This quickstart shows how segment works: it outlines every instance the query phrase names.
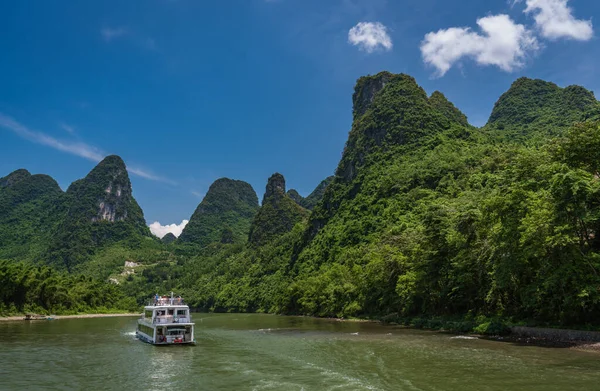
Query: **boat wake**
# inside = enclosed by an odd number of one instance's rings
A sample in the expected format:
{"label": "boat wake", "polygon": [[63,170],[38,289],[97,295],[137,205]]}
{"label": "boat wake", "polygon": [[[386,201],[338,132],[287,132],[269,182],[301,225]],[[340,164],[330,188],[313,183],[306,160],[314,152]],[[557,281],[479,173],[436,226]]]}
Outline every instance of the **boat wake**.
{"label": "boat wake", "polygon": [[130,331],[132,332],[123,332],[122,334],[123,336],[132,337],[135,339],[136,337],[136,332],[134,331]]}

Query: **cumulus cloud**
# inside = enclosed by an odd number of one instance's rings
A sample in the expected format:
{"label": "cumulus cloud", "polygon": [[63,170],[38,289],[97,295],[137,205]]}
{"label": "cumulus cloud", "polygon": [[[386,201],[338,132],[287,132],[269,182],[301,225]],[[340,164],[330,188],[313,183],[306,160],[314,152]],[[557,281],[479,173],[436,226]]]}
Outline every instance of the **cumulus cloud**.
{"label": "cumulus cloud", "polygon": [[392,41],[387,31],[387,27],[378,22],[373,23],[371,22],[360,22],[349,30],[348,37],[348,42],[353,45],[366,52],[371,53],[378,49],[382,49],[387,51],[391,50],[393,46]]}
{"label": "cumulus cloud", "polygon": [[114,28],[104,27],[100,32],[103,38],[106,42],[110,42],[115,39],[123,36],[128,33],[126,29],[122,27]]}
{"label": "cumulus cloud", "polygon": [[169,232],[178,237],[180,236],[183,230],[189,221],[188,220],[184,220],[179,224],[162,225],[157,221],[149,225],[150,230],[156,237],[162,238]]}
{"label": "cumulus cloud", "polygon": [[[18,122],[14,119],[1,113],[0,114],[0,128],[5,128],[23,138],[32,142],[50,147],[57,150],[81,157],[96,163],[100,162],[107,154],[95,147],[85,143],[81,142],[62,141],[44,133],[32,130]],[[128,166],[127,168],[130,173],[146,179],[172,184],[176,184],[172,181],[158,176],[139,168]],[[69,130],[63,126],[63,129]]]}
{"label": "cumulus cloud", "polygon": [[567,5],[569,0],[526,0],[526,8],[524,12],[534,14],[534,18],[536,26],[540,31],[541,35],[545,38],[552,40],[563,38],[585,41],[590,40],[593,36],[593,28],[591,20],[584,20],[576,19],[573,15],[573,10]]}
{"label": "cumulus cloud", "polygon": [[505,71],[510,72],[523,66],[527,55],[536,51],[539,47],[538,41],[530,30],[523,25],[515,23],[508,15],[501,14],[481,18],[476,21],[482,33],[472,31],[469,27],[455,27],[432,32],[427,34],[421,44],[421,51],[424,62],[437,69],[437,76],[441,77],[457,62],[464,58],[470,58],[476,61],[479,65],[496,66]]}

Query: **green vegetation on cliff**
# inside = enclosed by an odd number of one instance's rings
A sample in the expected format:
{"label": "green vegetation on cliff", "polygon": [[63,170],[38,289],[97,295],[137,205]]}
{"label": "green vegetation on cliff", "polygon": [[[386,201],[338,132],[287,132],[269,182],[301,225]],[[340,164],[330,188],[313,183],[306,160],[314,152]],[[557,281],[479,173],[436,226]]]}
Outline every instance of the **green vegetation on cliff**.
{"label": "green vegetation on cliff", "polygon": [[303,220],[309,213],[297,204],[286,192],[284,177],[280,173],[275,173],[269,178],[261,207],[255,217],[250,229],[249,242],[254,245],[262,245],[292,230],[295,225]]}
{"label": "green vegetation on cliff", "polygon": [[28,171],[20,169],[0,179],[0,259],[31,260],[39,260],[47,247],[48,242],[50,241],[59,221],[64,217],[64,210],[63,206],[64,194],[55,181],[47,175],[31,175]]}
{"label": "green vegetation on cliff", "polygon": [[561,88],[555,84],[537,79],[520,78],[514,82],[508,91],[502,95],[496,103],[486,126],[487,130],[498,130],[502,135],[521,140],[531,138],[535,136],[550,137],[560,136],[565,129],[577,122],[600,118],[600,107],[592,92],[580,86],[569,86],[565,88]]}
{"label": "green vegetation on cliff", "polygon": [[[306,200],[293,191],[286,193],[284,177],[276,173],[269,179],[262,205],[257,211],[257,201],[243,203],[256,213],[245,230],[237,230],[239,220],[225,218],[231,209],[231,188],[213,194],[197,211],[200,229],[187,232],[194,240],[181,239],[169,245],[153,242],[119,253],[112,246],[91,254],[85,270],[91,271],[93,265],[105,265],[105,259],[126,260],[136,256],[144,259],[139,270],[123,279],[122,292],[139,300],[158,291],[177,290],[199,309],[217,311],[257,311],[324,316],[375,317],[391,320],[455,318],[469,320],[486,319],[484,332],[502,328],[492,319],[505,318],[537,324],[600,327],[600,138],[599,105],[592,93],[580,87],[563,88],[540,80],[519,79],[498,101],[487,125],[480,130],[469,125],[464,114],[437,91],[429,97],[411,76],[384,73],[359,79],[353,96],[354,120],[336,175],[317,188],[312,212],[300,206]],[[205,212],[222,201],[226,206]],[[249,232],[247,245],[240,237]]]}
{"label": "green vegetation on cliff", "polygon": [[165,236],[161,238],[161,241],[166,244],[170,244],[176,241],[177,239],[177,237],[172,233],[170,232],[165,235]]}
{"label": "green vegetation on cliff", "polygon": [[179,238],[181,243],[192,243],[204,246],[213,243],[225,241],[232,243],[246,243],[251,223],[258,209],[258,198],[251,185],[243,181],[221,178],[214,182],[210,187],[206,195],[195,211]]}
{"label": "green vegetation on cliff", "polygon": [[302,203],[304,199],[295,189],[291,189],[287,191],[287,195],[299,205],[302,205]]}
{"label": "green vegetation on cliff", "polygon": [[51,268],[44,266],[36,266],[20,262],[16,263],[0,260],[0,316],[29,312],[61,314],[95,312],[133,311],[137,310],[138,306],[134,299],[126,297],[120,289],[115,285],[96,280],[90,277],[78,276],[57,272]]}
{"label": "green vegetation on cliff", "polygon": [[[335,176],[331,176],[323,180],[319,184],[311,194],[305,198],[303,198],[298,201],[295,200],[299,205],[306,209],[313,210],[316,205],[322,200],[326,189],[329,184],[333,182]],[[288,194],[292,191],[292,189]]]}
{"label": "green vegetation on cliff", "polygon": [[136,247],[147,240],[152,240],[150,232],[146,225],[142,210],[133,197],[131,184],[125,164],[121,158],[113,155],[107,157],[96,166],[85,178],[73,182],[66,192],[65,199],[66,216],[59,224],[49,248],[47,258],[52,265],[72,271],[85,262],[101,247],[121,242],[130,247]]}
{"label": "green vegetation on cliff", "polygon": [[[315,209],[307,223],[299,222],[292,231],[259,242],[257,247],[243,247],[201,256],[187,264],[190,275],[180,284],[198,307],[218,311],[264,311],[325,316],[361,316],[391,319],[444,316],[499,317],[542,323],[569,325],[597,325],[600,314],[600,248],[596,233],[600,230],[600,186],[597,173],[600,130],[597,122],[578,124],[554,121],[548,131],[559,136],[541,143],[498,142],[497,135],[465,125],[464,116],[445,103],[435,94],[429,99],[411,77],[386,73],[359,80],[355,97],[354,124],[334,181],[328,186],[323,200]],[[533,95],[540,102],[523,114],[543,123],[555,100]],[[508,123],[513,120],[496,114],[494,121]],[[514,100],[509,91],[501,100],[509,102]],[[594,100],[586,110],[593,112],[598,106]],[[522,135],[537,138],[538,131]],[[572,119],[583,119],[574,113]]]}

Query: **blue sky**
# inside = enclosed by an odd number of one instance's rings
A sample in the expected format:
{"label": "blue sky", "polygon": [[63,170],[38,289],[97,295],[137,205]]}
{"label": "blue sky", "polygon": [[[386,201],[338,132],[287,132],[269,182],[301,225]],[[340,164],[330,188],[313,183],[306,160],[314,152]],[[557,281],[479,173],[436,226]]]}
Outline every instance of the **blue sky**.
{"label": "blue sky", "polygon": [[120,154],[129,166],[135,194],[149,223],[176,224],[189,218],[212,182],[222,176],[249,181],[262,199],[267,177],[276,171],[285,175],[288,187],[307,195],[323,178],[334,173],[351,125],[351,97],[356,78],[384,70],[409,73],[430,93],[439,89],[479,127],[485,123],[496,99],[520,76],[542,78],[564,86],[576,83],[594,91],[600,89],[600,77],[596,66],[600,52],[594,21],[600,13],[600,2],[591,0],[406,0],[402,1],[366,0],[133,0],[129,1],[76,2],[56,1],[1,2],[0,7],[0,86],[0,177],[20,167],[53,176],[65,190],[71,182],[86,175],[103,155]]}

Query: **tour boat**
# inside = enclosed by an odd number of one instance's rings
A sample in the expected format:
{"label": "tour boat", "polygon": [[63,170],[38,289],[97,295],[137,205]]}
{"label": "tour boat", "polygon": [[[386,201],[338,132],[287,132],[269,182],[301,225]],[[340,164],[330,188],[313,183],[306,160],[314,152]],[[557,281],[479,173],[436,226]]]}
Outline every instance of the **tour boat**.
{"label": "tour boat", "polygon": [[172,291],[170,296],[157,296],[144,308],[144,312],[138,322],[136,333],[137,338],[145,342],[155,345],[170,345],[195,344],[194,333],[194,323],[192,322],[189,308],[180,297],[174,297]]}

